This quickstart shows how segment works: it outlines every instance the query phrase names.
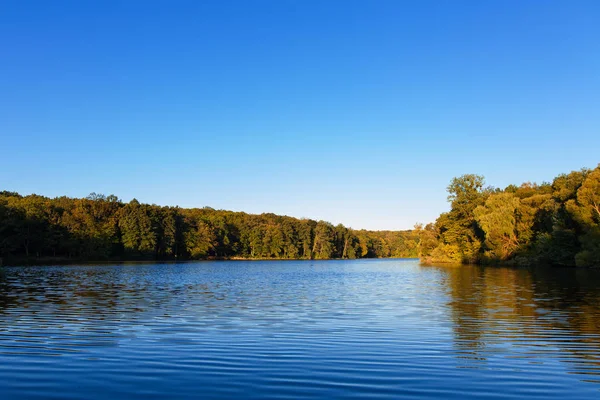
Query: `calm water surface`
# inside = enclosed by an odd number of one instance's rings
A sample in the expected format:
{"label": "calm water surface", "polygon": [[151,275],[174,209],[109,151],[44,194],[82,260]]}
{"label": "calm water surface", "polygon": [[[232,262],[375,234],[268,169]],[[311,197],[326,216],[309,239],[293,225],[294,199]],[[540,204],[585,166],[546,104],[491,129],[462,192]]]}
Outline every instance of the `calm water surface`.
{"label": "calm water surface", "polygon": [[561,269],[515,269],[472,267],[423,267],[414,260],[362,260],[358,261],[216,262],[171,264],[35,267],[6,267],[0,270],[0,398],[84,398],[88,399],[149,398],[393,398],[513,398],[600,399],[600,271]]}

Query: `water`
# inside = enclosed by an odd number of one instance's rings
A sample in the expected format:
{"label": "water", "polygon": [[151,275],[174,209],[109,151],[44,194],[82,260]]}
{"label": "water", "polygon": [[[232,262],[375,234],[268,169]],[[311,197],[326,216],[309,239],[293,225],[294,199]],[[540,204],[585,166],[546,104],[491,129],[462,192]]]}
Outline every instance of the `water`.
{"label": "water", "polygon": [[28,267],[5,267],[0,273],[0,398],[84,398],[88,399],[151,398],[392,398],[467,398],[487,399],[516,398],[600,399],[600,270],[549,269],[518,269],[471,267],[425,267],[412,260],[359,260],[355,261],[211,262],[172,264]]}

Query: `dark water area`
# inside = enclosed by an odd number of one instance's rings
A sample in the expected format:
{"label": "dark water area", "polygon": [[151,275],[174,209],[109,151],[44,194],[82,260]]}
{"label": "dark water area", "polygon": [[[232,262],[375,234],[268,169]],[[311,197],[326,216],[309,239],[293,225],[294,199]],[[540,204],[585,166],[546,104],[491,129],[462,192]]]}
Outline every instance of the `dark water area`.
{"label": "dark water area", "polygon": [[600,271],[572,269],[420,266],[416,260],[358,260],[354,261],[252,261],[82,266],[11,267],[0,268],[0,399],[61,398],[112,399],[127,398],[359,398],[600,399]]}

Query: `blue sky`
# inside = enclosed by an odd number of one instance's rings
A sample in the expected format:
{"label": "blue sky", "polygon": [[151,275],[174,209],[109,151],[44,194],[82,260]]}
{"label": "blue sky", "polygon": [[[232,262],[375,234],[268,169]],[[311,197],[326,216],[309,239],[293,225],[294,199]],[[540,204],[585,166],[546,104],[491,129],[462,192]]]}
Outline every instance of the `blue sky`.
{"label": "blue sky", "polygon": [[365,1],[154,1],[0,1],[0,188],[28,194],[83,196],[95,192],[164,205],[205,206],[258,213],[267,212],[327,220],[356,228],[379,229],[409,229],[417,222],[429,222],[448,209],[445,189],[452,177],[467,173],[483,174],[488,184],[499,187],[526,181],[549,181],[558,174],[600,163],[600,1]]}

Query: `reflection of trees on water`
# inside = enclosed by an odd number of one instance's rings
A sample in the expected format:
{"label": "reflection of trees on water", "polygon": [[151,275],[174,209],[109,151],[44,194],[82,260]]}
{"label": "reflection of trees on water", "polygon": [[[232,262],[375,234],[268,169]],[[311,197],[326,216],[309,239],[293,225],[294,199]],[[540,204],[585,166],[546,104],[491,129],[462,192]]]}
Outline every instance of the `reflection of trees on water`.
{"label": "reflection of trees on water", "polygon": [[[198,319],[215,317],[219,310],[218,304],[223,296],[202,282],[192,285],[175,285],[159,282],[144,273],[156,275],[156,269],[150,271],[141,266],[124,266],[117,268],[97,266],[80,266],[71,268],[53,267],[10,268],[0,272],[0,338],[17,342],[21,340],[44,343],[63,343],[63,348],[54,350],[60,353],[67,347],[71,348],[81,346],[116,346],[119,340],[136,338],[148,331],[164,330],[165,323],[175,323],[180,319],[188,317]],[[4,340],[3,351],[10,348],[8,342]],[[185,301],[194,297],[194,304]],[[176,265],[164,269],[173,271]]]}
{"label": "reflection of trees on water", "polygon": [[559,352],[554,357],[570,364],[574,372],[600,375],[600,270],[546,268],[518,269],[470,266],[456,267],[440,267],[445,275],[445,284],[450,297],[449,305],[454,323],[455,345],[459,357],[474,360],[486,361],[495,351],[506,352],[506,347],[510,345],[511,356],[534,359],[550,352]]}
{"label": "reflection of trees on water", "polygon": [[109,345],[110,340],[116,346],[121,339],[163,340],[168,337],[189,342],[202,339],[200,332],[243,329],[252,326],[281,327],[296,303],[307,301],[308,296],[282,298],[280,302],[274,302],[271,289],[238,271],[233,275],[223,271],[220,264],[206,264],[204,268],[187,268],[185,264],[173,264],[165,263],[158,268],[154,265],[91,266],[7,268],[4,275],[0,275],[0,338],[28,337],[53,342],[57,339],[66,344]]}
{"label": "reflection of trees on water", "polygon": [[144,266],[136,266],[115,268],[98,266],[79,266],[71,268],[55,267],[44,267],[16,268],[10,273],[0,273],[0,316],[16,307],[23,307],[37,312],[44,311],[49,314],[52,310],[58,315],[68,315],[99,320],[124,319],[136,320],[140,313],[151,313],[160,306],[162,311],[172,309],[179,304],[171,304],[184,292],[192,290],[197,294],[212,298],[218,296],[210,290],[206,284],[190,285],[163,285],[151,279],[143,279]]}

